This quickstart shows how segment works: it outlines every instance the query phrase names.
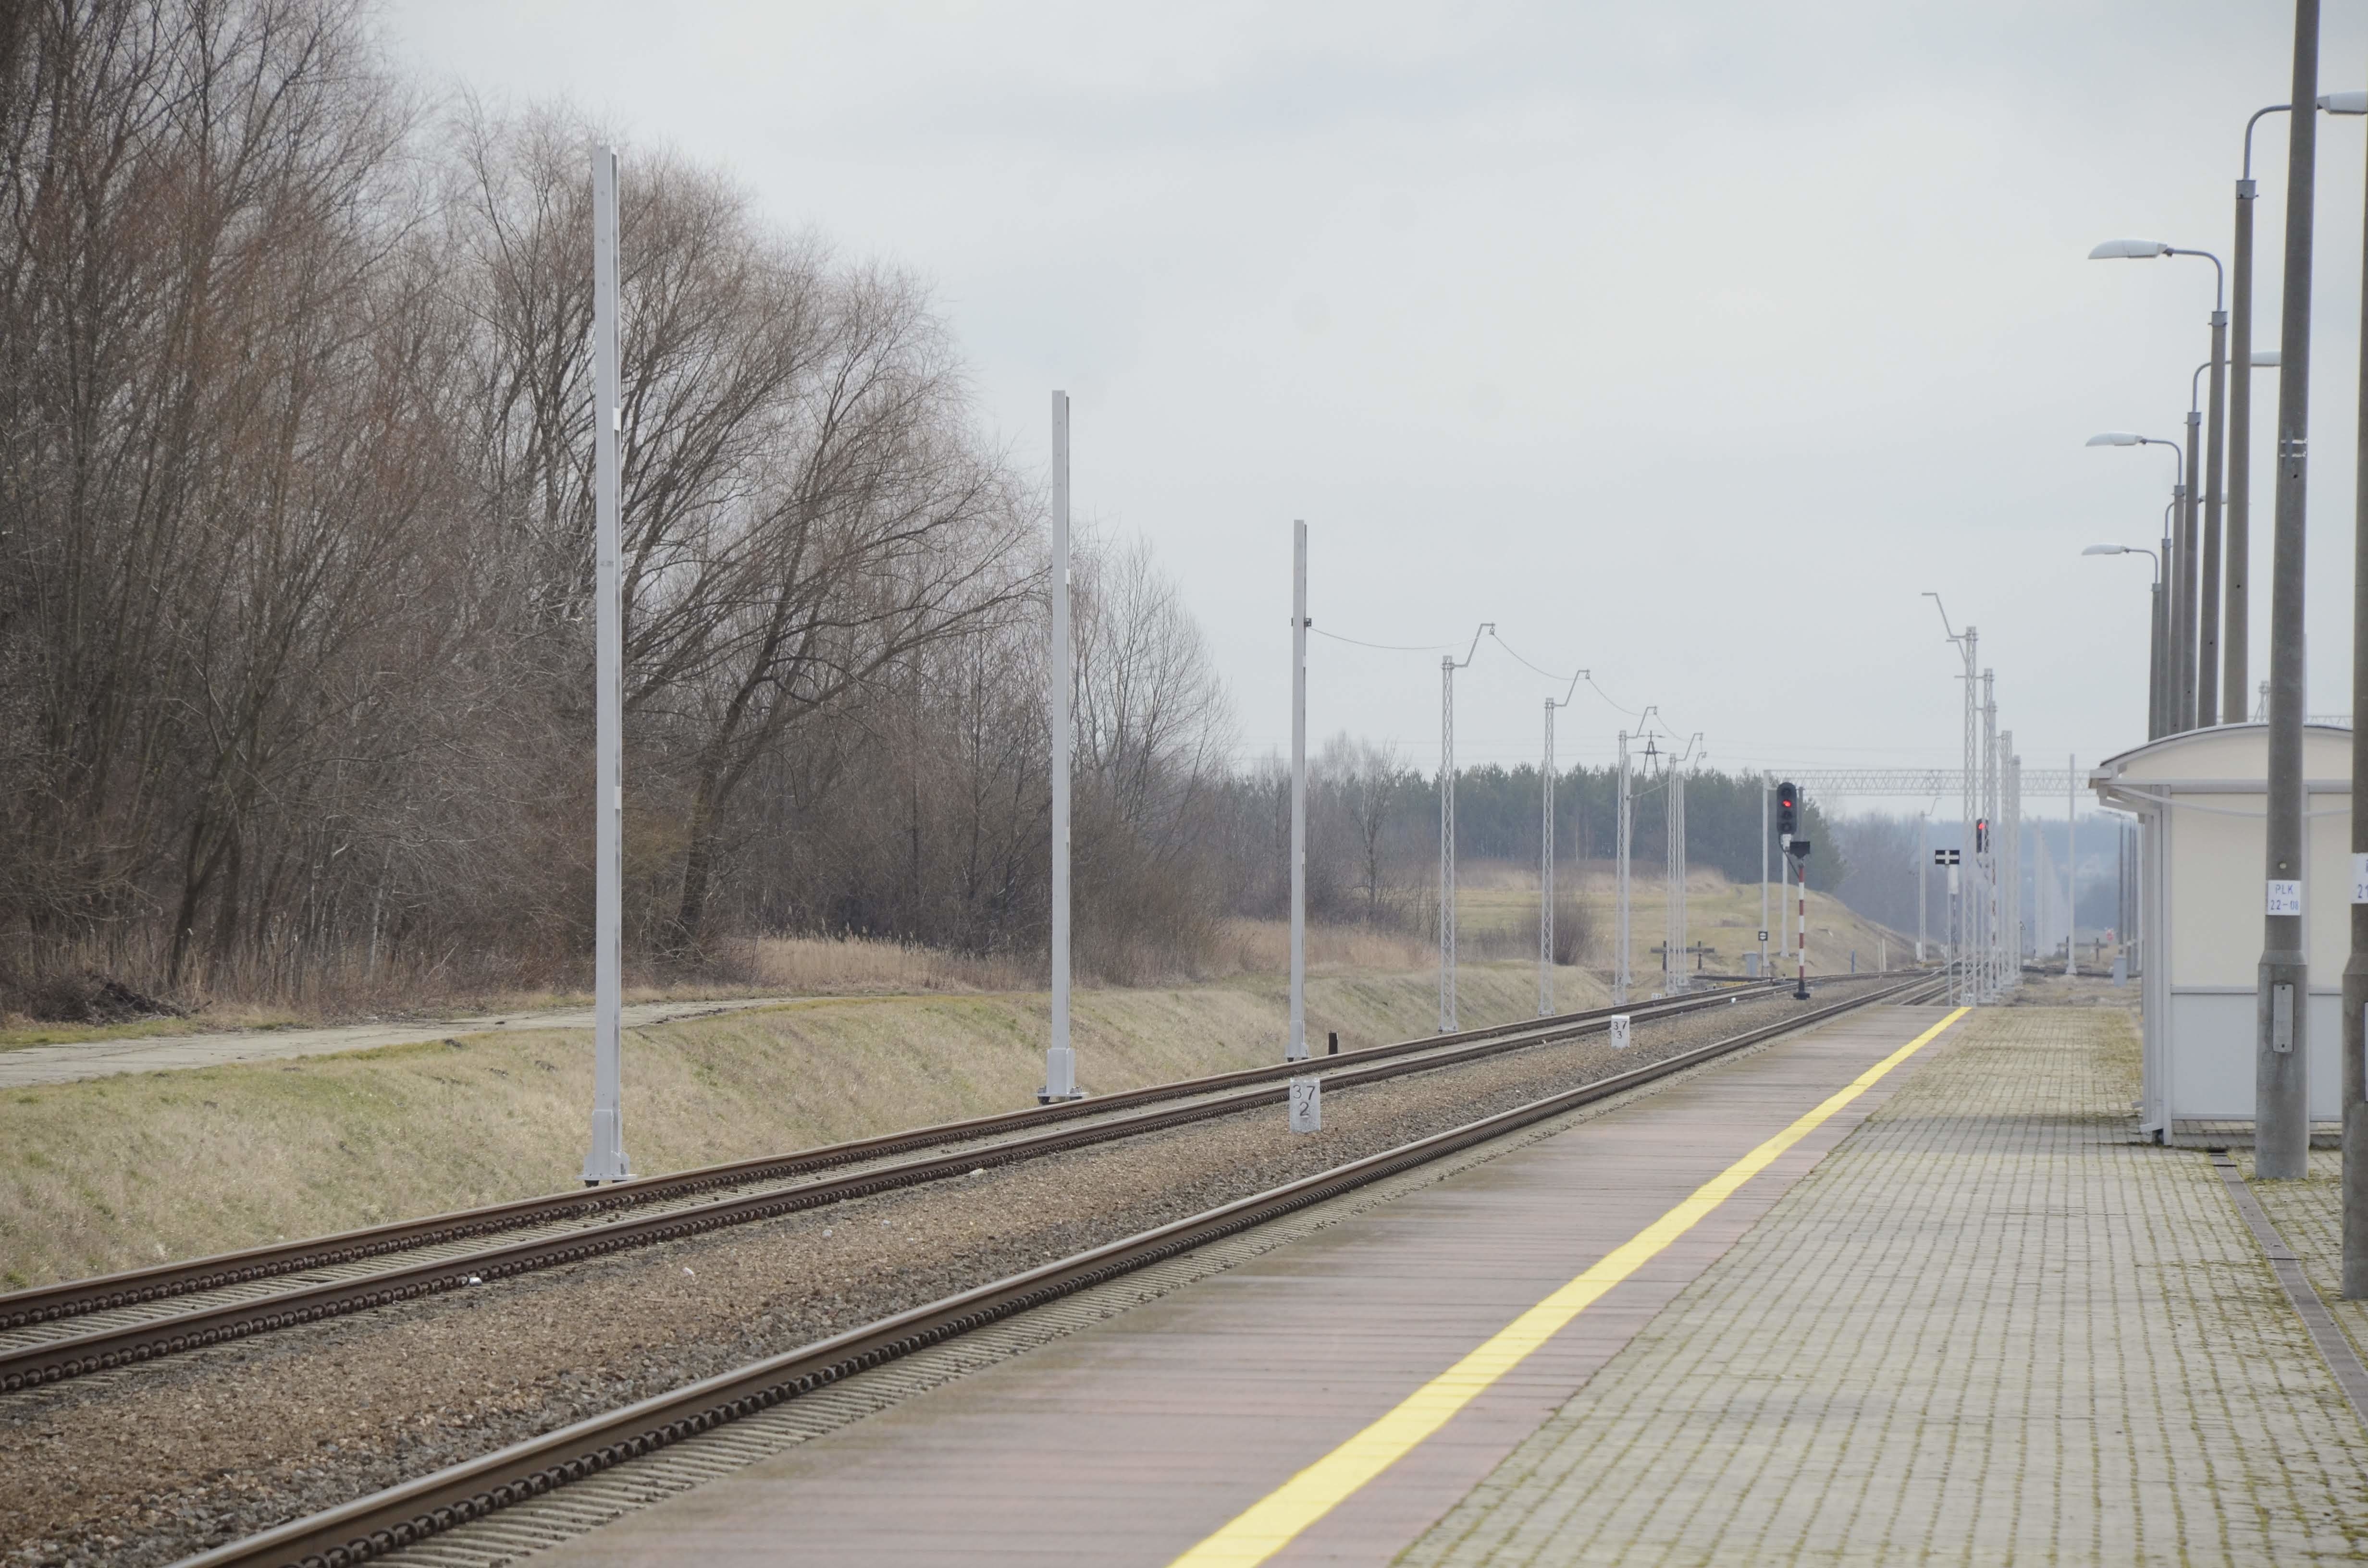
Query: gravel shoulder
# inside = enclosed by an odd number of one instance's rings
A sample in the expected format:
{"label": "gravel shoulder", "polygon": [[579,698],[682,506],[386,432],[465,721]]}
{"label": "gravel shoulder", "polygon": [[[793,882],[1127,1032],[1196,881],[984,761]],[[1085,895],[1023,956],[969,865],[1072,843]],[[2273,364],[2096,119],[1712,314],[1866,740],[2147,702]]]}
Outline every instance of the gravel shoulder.
{"label": "gravel shoulder", "polygon": [[1326,1096],[1323,1133],[1292,1138],[1279,1106],[613,1256],[0,1399],[0,1559],[13,1564],[158,1563],[875,1319],[1770,1020],[1804,1005],[1768,997],[1638,1028],[1634,1048],[1614,1053],[1598,1035]]}

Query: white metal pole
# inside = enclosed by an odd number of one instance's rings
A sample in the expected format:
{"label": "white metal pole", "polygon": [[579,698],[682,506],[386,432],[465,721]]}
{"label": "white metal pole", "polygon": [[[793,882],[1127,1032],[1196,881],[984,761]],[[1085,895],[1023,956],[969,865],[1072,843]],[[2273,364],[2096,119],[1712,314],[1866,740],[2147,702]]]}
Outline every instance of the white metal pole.
{"label": "white metal pole", "polygon": [[2066,903],[2066,977],[2078,974],[2075,955],[2077,937],[2077,754],[2067,756],[2067,798]]}
{"label": "white metal pole", "polygon": [[2010,807],[2009,812],[2014,831],[2012,879],[2010,896],[2012,901],[2014,945],[2010,959],[2010,971],[2014,987],[2022,985],[2023,960],[2031,933],[2025,923],[2021,892],[2024,836],[2021,808],[2021,763],[2018,754],[2011,757]]}
{"label": "white metal pole", "polygon": [[1918,966],[1926,960],[1927,903],[1926,887],[1926,865],[1930,858],[1929,837],[1929,816],[1919,814],[1919,837],[1917,858],[1918,934],[1916,957]]}
{"label": "white metal pole", "polygon": [[2021,909],[2020,786],[2020,757],[2013,753],[2011,732],[2000,732],[2000,813],[2006,831],[2000,879],[2001,921],[2002,925],[2000,983],[2009,991],[2021,986],[2023,928]]}
{"label": "white metal pole", "polygon": [[1990,824],[1992,835],[1987,852],[1982,856],[1983,983],[1985,994],[1996,998],[2000,971],[1998,959],[2000,940],[1996,869],[1999,774],[1993,670],[1983,670],[1983,737],[1982,819]]}
{"label": "white metal pole", "polygon": [[1978,727],[1979,698],[1976,667],[1977,630],[1970,624],[1961,642],[1965,664],[1963,713],[1964,771],[1962,780],[1961,866],[1964,876],[1960,884],[1957,955],[1961,979],[1959,1002],[1976,1006],[1981,1000],[1974,977],[1974,957],[1976,948],[1975,922],[1971,903],[1978,879],[1978,858],[1974,848],[1979,783]]}
{"label": "white metal pole", "polygon": [[596,480],[596,1062],[590,1142],[582,1174],[586,1185],[622,1181],[632,1175],[621,1137],[621,729],[622,633],[620,454],[621,408],[619,330],[618,158],[615,149],[602,144],[593,151],[594,226],[594,416]]}
{"label": "white metal pole", "polygon": [[1760,880],[1761,910],[1759,926],[1759,972],[1763,980],[1770,975],[1769,949],[1770,902],[1769,868],[1770,827],[1769,812],[1770,782],[1763,773],[1761,796]]}
{"label": "white metal pole", "polygon": [[2011,802],[2011,731],[1999,731],[1997,739],[1996,768],[1998,780],[1993,835],[1998,926],[1996,939],[1997,985],[2002,994],[2012,987],[2012,975],[2019,967],[2019,949],[2016,945],[2018,909],[2013,899],[2020,887],[2015,876],[2017,845],[2015,815]]}
{"label": "white metal pole", "polygon": [[1292,636],[1292,765],[1291,818],[1291,998],[1287,1061],[1303,1061],[1308,1056],[1304,1020],[1306,832],[1306,709],[1307,530],[1303,519],[1293,524],[1294,562]]}
{"label": "white metal pole", "polygon": [[1674,767],[1668,771],[1665,788],[1665,873],[1667,888],[1664,948],[1664,994],[1676,995],[1689,989],[1686,970],[1685,849],[1684,774]]}
{"label": "white metal pole", "polygon": [[1554,990],[1553,975],[1554,824],[1554,699],[1547,699],[1544,704],[1543,755],[1542,771],[1542,846],[1540,909],[1539,1017],[1545,1017],[1553,1013]]}
{"label": "white metal pole", "polygon": [[1493,633],[1495,623],[1480,623],[1463,662],[1443,654],[1441,664],[1442,677],[1440,801],[1440,1033],[1451,1033],[1456,1030],[1456,960],[1455,770],[1453,724],[1453,672],[1473,661],[1481,637]]}
{"label": "white metal pole", "polygon": [[1046,1102],[1078,1098],[1071,1039],[1071,809],[1072,699],[1069,402],[1064,391],[1052,393],[1053,495],[1052,559],[1048,589],[1050,607],[1049,715],[1051,734],[1052,869],[1052,1011],[1045,1087],[1039,1098]]}
{"label": "white metal pole", "polygon": [[1439,1033],[1452,1033],[1456,1029],[1455,984],[1455,914],[1453,719],[1452,714],[1454,662],[1450,656],[1442,655],[1441,758],[1440,777],[1440,823],[1439,895]]}
{"label": "white metal pole", "polygon": [[1948,867],[1946,900],[1950,937],[1949,947],[1950,994],[1952,1005],[1964,1003],[1967,995],[1964,973],[1964,920],[1961,875],[1965,846],[1960,846],[1956,860]]}
{"label": "white metal pole", "polygon": [[1628,733],[1622,730],[1618,736],[1616,864],[1615,892],[1616,958],[1612,989],[1615,1004],[1627,1004],[1633,981],[1631,937],[1631,846],[1633,824],[1632,769]]}

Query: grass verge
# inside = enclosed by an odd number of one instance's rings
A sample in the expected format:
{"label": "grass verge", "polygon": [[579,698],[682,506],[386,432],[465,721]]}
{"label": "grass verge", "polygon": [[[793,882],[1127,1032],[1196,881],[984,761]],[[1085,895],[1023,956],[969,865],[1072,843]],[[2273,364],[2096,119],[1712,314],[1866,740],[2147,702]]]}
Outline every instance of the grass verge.
{"label": "grass verge", "polygon": [[[582,1159],[592,1075],[588,1030],[541,1030],[474,1035],[348,1054],[115,1077],[7,1091],[0,1099],[0,1290],[26,1286],[572,1187]],[[626,1143],[638,1173],[653,1174],[1030,1104],[1041,1081],[1049,1008],[1044,994],[1007,993],[814,1000],[629,1031],[625,1058]],[[1178,988],[1080,991],[1072,1019],[1082,1083],[1107,1091],[1279,1059],[1288,1014],[1284,982],[1270,973]],[[1309,1032],[1315,1051],[1337,1029],[1345,1047],[1427,1034],[1437,1023],[1434,976],[1399,971],[1322,973],[1309,983]],[[1462,969],[1460,1022],[1470,1028],[1534,1014],[1535,967],[1510,961]],[[1600,1005],[1605,994],[1591,975],[1562,971],[1557,999],[1565,1009]]]}

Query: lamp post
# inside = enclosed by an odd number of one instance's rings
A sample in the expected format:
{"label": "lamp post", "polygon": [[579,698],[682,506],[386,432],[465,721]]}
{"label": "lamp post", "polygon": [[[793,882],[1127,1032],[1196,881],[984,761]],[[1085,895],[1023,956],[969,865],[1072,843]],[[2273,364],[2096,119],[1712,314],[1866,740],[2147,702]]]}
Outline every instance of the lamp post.
{"label": "lamp post", "polygon": [[[2192,689],[2192,653],[2189,640],[2192,624],[2192,596],[2186,592],[2192,581],[2176,535],[2167,525],[2161,574],[2168,606],[2163,624],[2162,671],[2155,738],[2192,727],[2181,720],[2181,692]],[[2185,458],[2180,443],[2118,430],[2091,437],[2086,444],[2090,447],[2130,447],[2152,445],[2169,448],[2174,458],[2173,509],[2182,508],[2187,497]],[[2189,665],[2184,679],[2180,673],[2182,658]]]}
{"label": "lamp post", "polygon": [[[2212,373],[2211,422],[2203,483],[2202,544],[2192,575],[2196,585],[2194,704],[2192,727],[2209,727],[2218,722],[2219,625],[2223,497],[2220,494],[2223,458],[2221,411],[2225,368],[2217,357],[2223,328],[2214,325],[2215,358],[2199,365],[2191,378],[2191,406],[2187,416],[2189,472],[2195,472],[2199,382],[2207,369]],[[2197,506],[2192,499],[2188,507],[2191,533]]]}
{"label": "lamp post", "polygon": [[[2368,1297],[2368,487],[2355,486],[2355,534],[2351,788],[2350,838],[2352,875],[2349,950],[2341,984],[2340,1098],[2341,1293],[2347,1299]],[[2362,401],[2356,444],[2358,472],[2368,475],[2368,401]],[[2368,315],[2362,317],[2359,384],[2368,393]],[[2362,299],[2368,301],[2368,265],[2363,265]]]}
{"label": "lamp post", "polygon": [[[2309,348],[2315,209],[2316,116],[2291,115],[2287,176],[2273,539],[2271,670],[2264,859],[2265,891],[2263,945],[2257,972],[2255,1175],[2263,1179],[2300,1179],[2307,1174],[2307,959],[2303,948],[2303,730],[2305,722],[2304,611]],[[2296,0],[2291,104],[2316,102],[2319,26],[2319,0]]]}
{"label": "lamp post", "polygon": [[2279,368],[2280,352],[2273,348],[2238,355],[2233,363],[2248,369],[2232,379],[2226,518],[2224,545],[2224,603],[2222,628],[2224,678],[2221,687],[2221,706],[2224,722],[2246,722],[2252,717],[2246,684],[2249,673],[2248,620],[2249,545],[2248,509],[2249,410],[2240,418],[2237,406],[2240,398],[2249,405],[2250,370]]}
{"label": "lamp post", "polygon": [[[2203,663],[2216,648],[2217,614],[2210,597],[2217,588],[2226,341],[2226,278],[2221,260],[2211,252],[2171,245],[2157,240],[2108,241],[2091,250],[2089,259],[2138,259],[2187,255],[2211,261],[2215,272],[2214,304],[2208,322],[2211,327],[2209,433],[2201,477],[2207,518],[2199,555],[2196,483],[2190,483],[2180,520],[2173,589],[2179,599],[2173,623],[2179,628],[2180,678],[2175,689],[2180,730],[2214,722],[2214,689],[2217,674]],[[2198,476],[2198,423],[2192,382],[2183,470],[2188,476]]]}
{"label": "lamp post", "polygon": [[[2245,717],[2248,678],[2249,434],[2251,392],[2248,374],[2236,377],[2228,405],[2228,483],[2226,544],[2223,705],[2240,722]],[[2276,104],[2259,109],[2246,121],[2240,177],[2236,184],[2236,207],[2231,266],[2230,346],[2236,365],[2275,366],[2276,354],[2258,355],[2252,351],[2252,206],[2257,191],[2250,171],[2252,135],[2260,118],[2290,110],[2291,104]],[[2318,96],[2316,106],[2323,112],[2348,115],[2368,114],[2368,91],[2349,91]]]}
{"label": "lamp post", "polygon": [[2150,591],[2151,624],[2148,687],[2148,740],[2161,737],[2164,623],[2163,588],[2160,560],[2156,551],[2138,547],[2100,543],[2085,548],[2081,553],[2085,556],[2139,554],[2146,556],[2153,564],[2153,580]]}

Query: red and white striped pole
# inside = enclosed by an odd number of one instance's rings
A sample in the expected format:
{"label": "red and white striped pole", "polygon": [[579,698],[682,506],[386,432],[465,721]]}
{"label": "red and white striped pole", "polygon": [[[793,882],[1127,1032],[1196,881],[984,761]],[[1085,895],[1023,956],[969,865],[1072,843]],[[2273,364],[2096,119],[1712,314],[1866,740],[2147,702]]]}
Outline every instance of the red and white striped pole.
{"label": "red and white striped pole", "polygon": [[1798,941],[1795,999],[1807,999],[1809,995],[1805,981],[1806,944],[1805,893],[1805,856],[1796,856],[1798,896],[1797,913],[1798,924]]}

